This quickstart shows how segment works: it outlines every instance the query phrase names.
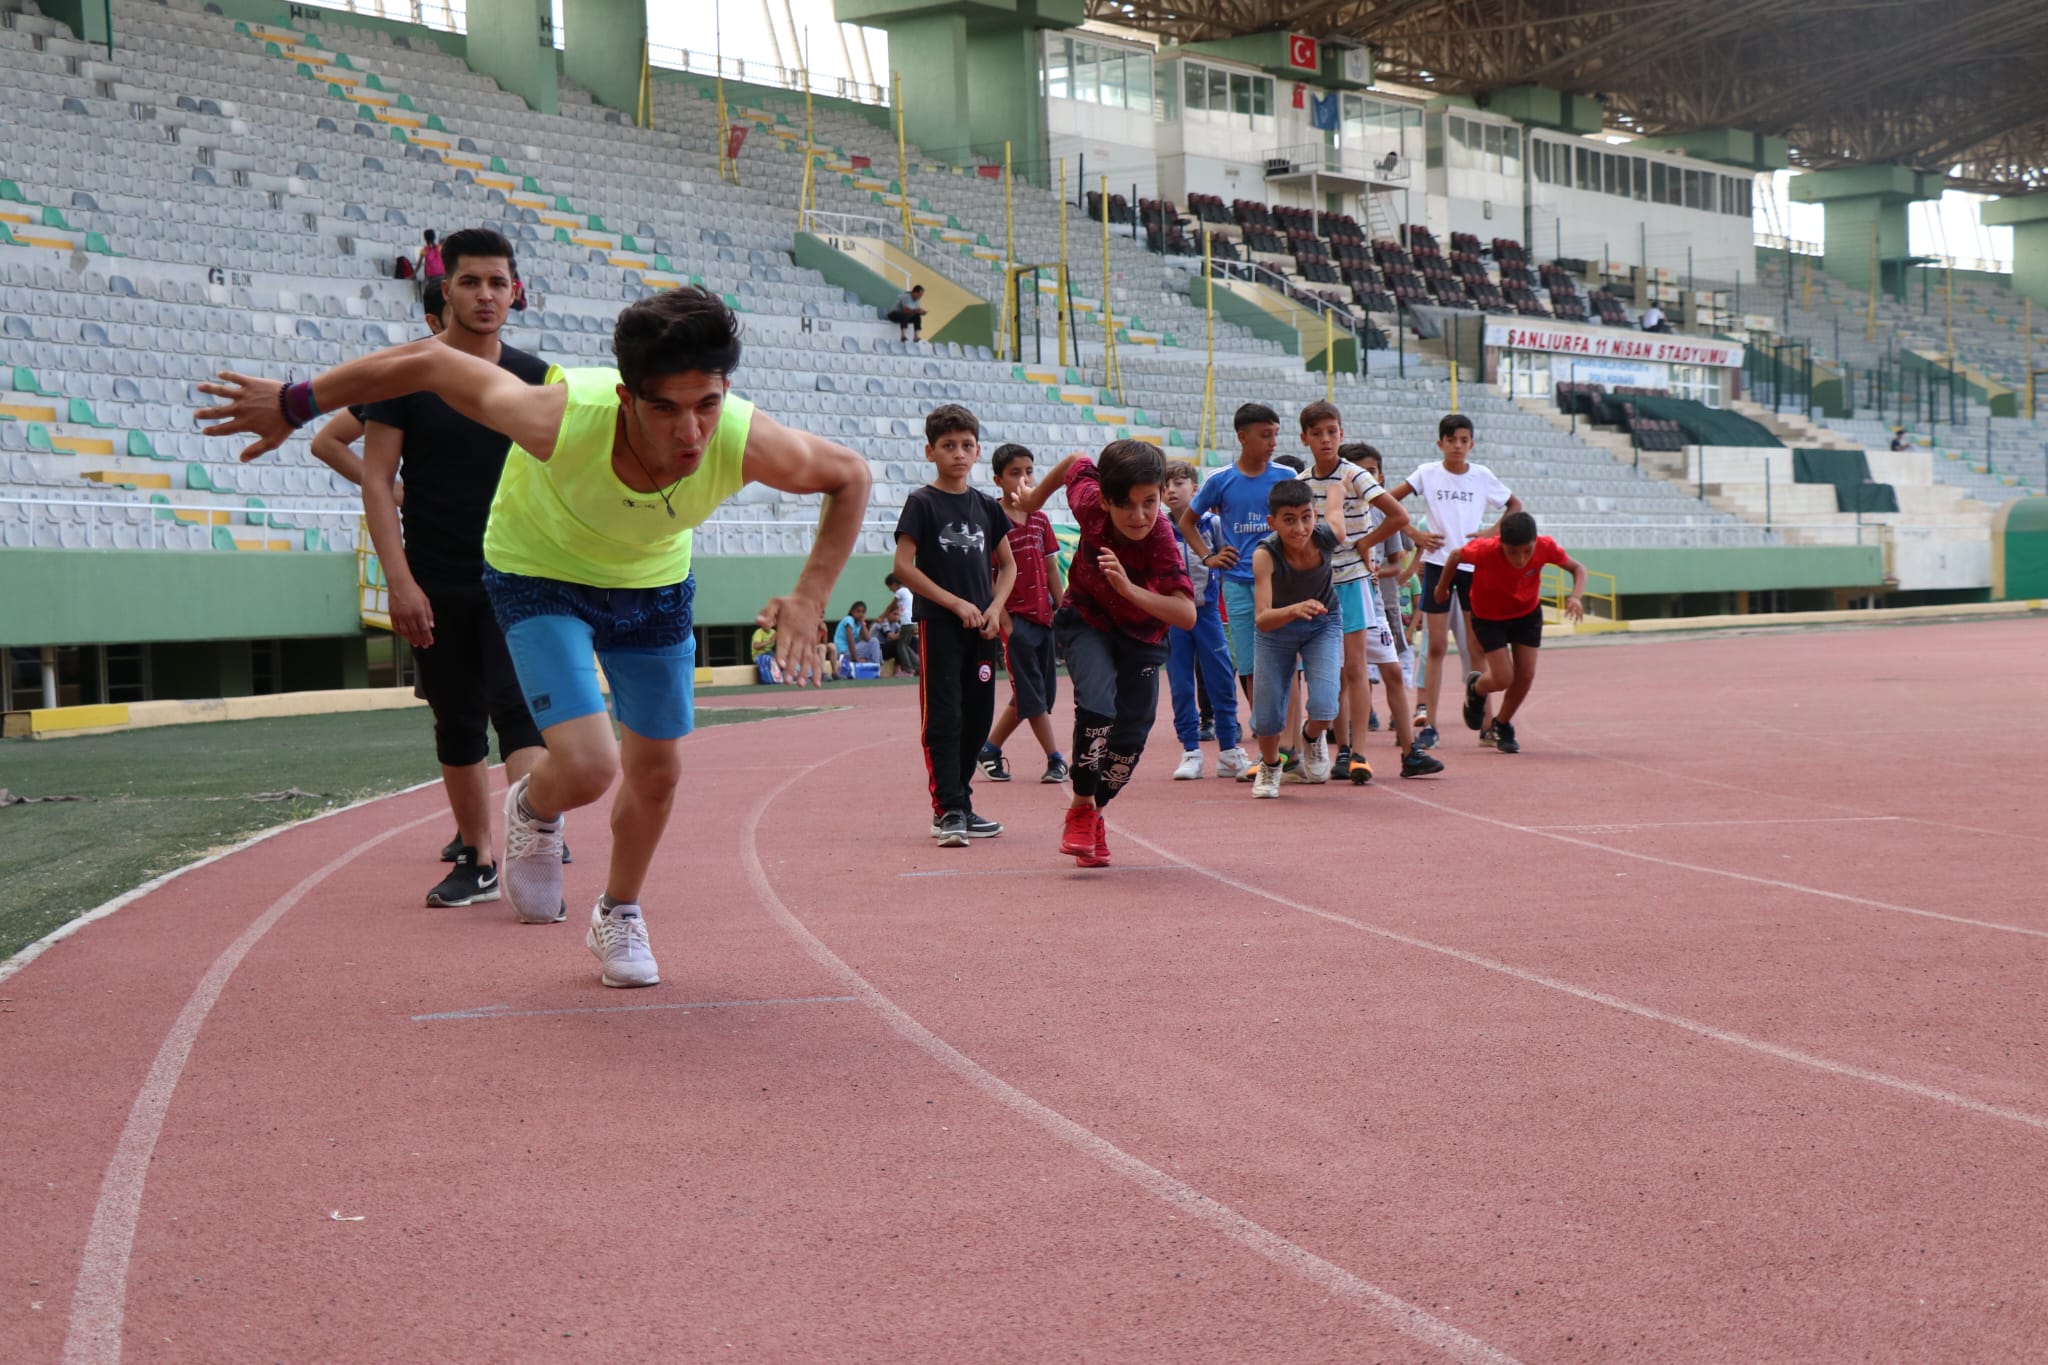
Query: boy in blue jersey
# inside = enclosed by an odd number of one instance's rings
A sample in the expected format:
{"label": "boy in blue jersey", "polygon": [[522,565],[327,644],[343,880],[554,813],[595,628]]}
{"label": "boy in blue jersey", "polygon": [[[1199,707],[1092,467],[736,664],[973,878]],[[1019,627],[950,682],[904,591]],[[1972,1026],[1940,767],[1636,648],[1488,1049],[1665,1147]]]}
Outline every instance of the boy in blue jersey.
{"label": "boy in blue jersey", "polygon": [[[1199,480],[1197,467],[1185,461],[1167,462],[1164,500],[1194,588],[1197,617],[1193,629],[1169,629],[1168,673],[1176,734],[1183,748],[1183,758],[1173,774],[1175,780],[1196,780],[1205,776],[1197,682],[1198,675],[1210,696],[1218,750],[1217,776],[1234,781],[1251,767],[1248,754],[1240,747],[1237,702],[1230,689],[1232,667],[1219,608],[1221,578],[1215,571],[1205,568],[1178,529],[1178,518],[1193,500]],[[1213,514],[1201,518],[1200,528],[1207,543],[1222,541],[1220,520]]]}

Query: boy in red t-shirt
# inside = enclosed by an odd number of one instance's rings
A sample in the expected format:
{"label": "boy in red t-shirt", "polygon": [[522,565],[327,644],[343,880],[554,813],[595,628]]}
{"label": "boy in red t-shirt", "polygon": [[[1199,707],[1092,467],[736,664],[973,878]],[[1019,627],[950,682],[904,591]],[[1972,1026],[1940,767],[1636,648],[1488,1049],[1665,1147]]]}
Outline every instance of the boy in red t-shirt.
{"label": "boy in red t-shirt", "polygon": [[1007,443],[997,447],[990,462],[1011,527],[1007,538],[1016,564],[1016,580],[998,620],[1013,697],[998,716],[977,760],[983,773],[990,781],[1007,782],[1012,778],[1001,747],[1021,724],[1028,724],[1047,758],[1041,784],[1058,784],[1067,780],[1067,765],[1058,748],[1050,717],[1058,683],[1052,615],[1063,590],[1057,559],[1058,542],[1050,520],[1042,511],[1023,512],[1020,502],[1033,486],[1034,455],[1023,445]]}
{"label": "boy in red t-shirt", "polygon": [[1109,855],[1101,809],[1130,781],[1157,713],[1159,672],[1169,655],[1167,628],[1192,629],[1198,615],[1180,544],[1162,512],[1166,462],[1157,448],[1144,442],[1120,439],[1105,446],[1098,464],[1079,453],[1066,457],[1020,500],[1018,510],[1027,516],[1041,509],[1054,491],[1064,488],[1080,535],[1063,604],[1054,619],[1075,701],[1075,754],[1071,768],[1072,795],[1059,848],[1085,868],[1108,865]]}
{"label": "boy in red t-shirt", "polygon": [[1564,615],[1574,623],[1582,620],[1586,573],[1584,566],[1564,552],[1551,537],[1538,535],[1534,517],[1516,510],[1501,517],[1495,537],[1471,540],[1451,553],[1436,582],[1433,596],[1438,603],[1446,602],[1459,565],[1471,566],[1471,626],[1483,655],[1482,668],[1467,673],[1463,717],[1469,728],[1479,730],[1485,719],[1485,696],[1504,692],[1496,719],[1488,728],[1502,753],[1518,753],[1512,719],[1533,684],[1541,642],[1540,580],[1544,566],[1555,564],[1573,574],[1573,583]]}

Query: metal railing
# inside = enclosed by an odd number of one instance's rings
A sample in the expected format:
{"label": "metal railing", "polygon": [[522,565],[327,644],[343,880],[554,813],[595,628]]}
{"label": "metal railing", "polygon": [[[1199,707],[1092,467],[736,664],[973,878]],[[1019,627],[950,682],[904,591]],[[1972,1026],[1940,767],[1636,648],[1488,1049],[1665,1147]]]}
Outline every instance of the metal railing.
{"label": "metal railing", "polygon": [[1362,146],[1339,147],[1317,140],[1268,149],[1262,154],[1267,178],[1282,174],[1288,175],[1327,174],[1383,185],[1406,186],[1410,178],[1410,161],[1401,156],[1397,148],[1378,158],[1371,157]]}
{"label": "metal railing", "polygon": [[[649,44],[649,65],[696,75],[718,77],[800,93],[806,88],[804,71],[737,57],[724,57],[663,44]],[[878,106],[888,106],[887,87],[836,76],[824,76],[814,72],[808,76],[811,94]]]}
{"label": "metal railing", "polygon": [[1297,282],[1258,262],[1218,260],[1212,259],[1211,266],[1216,273],[1234,277],[1277,290],[1292,301],[1320,315],[1327,313],[1335,324],[1349,332],[1357,331],[1362,325],[1362,318],[1352,307],[1334,303],[1310,291],[1318,287],[1344,289],[1343,285],[1318,286],[1312,283]]}
{"label": "metal railing", "polygon": [[[252,537],[297,533],[316,528],[326,536],[339,529],[353,533],[360,512],[353,508],[313,508],[268,504],[251,508],[213,504],[0,495],[0,508],[27,507],[27,518],[0,518],[27,527],[29,548],[130,549],[115,542],[116,526],[135,530],[137,549],[210,548],[211,531],[217,526]],[[175,513],[199,514],[197,528],[208,532],[209,546],[191,547],[183,533],[196,523],[178,519]],[[267,523],[275,516],[292,522],[290,527],[273,527]],[[82,531],[82,536],[66,537],[66,529]],[[253,516],[265,519],[260,524],[248,520]]]}

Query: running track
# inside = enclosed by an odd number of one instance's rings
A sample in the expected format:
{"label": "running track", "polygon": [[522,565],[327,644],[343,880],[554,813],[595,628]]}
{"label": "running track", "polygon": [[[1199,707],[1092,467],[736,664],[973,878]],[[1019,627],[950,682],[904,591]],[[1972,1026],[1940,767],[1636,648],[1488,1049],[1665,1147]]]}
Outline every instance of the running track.
{"label": "running track", "polygon": [[1115,868],[1087,874],[1053,853],[1061,794],[1028,782],[979,790],[1009,833],[961,852],[931,846],[909,688],[826,695],[850,708],[697,737],[648,912],[665,984],[639,993],[601,989],[580,937],[606,851],[595,813],[576,816],[567,924],[521,928],[505,906],[425,911],[446,812],[430,788],[298,827],[171,881],[0,981],[0,1355],[11,1362],[475,1359],[2027,1361],[2048,1342],[2048,821],[2048,725],[2038,707],[2048,622],[2020,621],[1549,650],[1513,758],[1446,731],[1444,778],[1380,782],[1370,789],[1292,787],[1256,806],[1241,786],[1170,782],[1170,726],[1111,815]]}

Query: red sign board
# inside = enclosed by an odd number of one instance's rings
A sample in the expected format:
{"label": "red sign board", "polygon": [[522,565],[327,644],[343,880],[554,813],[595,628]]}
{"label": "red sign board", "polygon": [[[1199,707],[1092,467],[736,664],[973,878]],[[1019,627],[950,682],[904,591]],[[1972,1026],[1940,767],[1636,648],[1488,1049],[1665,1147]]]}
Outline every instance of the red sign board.
{"label": "red sign board", "polygon": [[1313,37],[1299,34],[1289,34],[1287,38],[1287,65],[1294,70],[1320,71],[1320,64],[1317,41]]}

